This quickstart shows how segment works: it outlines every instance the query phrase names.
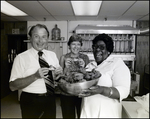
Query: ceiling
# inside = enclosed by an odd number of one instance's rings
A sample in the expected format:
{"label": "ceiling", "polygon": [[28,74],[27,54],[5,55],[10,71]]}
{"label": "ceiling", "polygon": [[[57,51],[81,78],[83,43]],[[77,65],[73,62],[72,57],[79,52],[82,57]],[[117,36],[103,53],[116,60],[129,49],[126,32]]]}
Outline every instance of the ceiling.
{"label": "ceiling", "polygon": [[93,17],[85,16],[83,17],[79,16],[75,16],[70,1],[10,1],[8,0],[6,1],[28,14],[28,16],[22,16],[16,17],[12,16],[8,16],[2,13],[1,14],[1,21],[67,21],[65,20],[74,21],[80,21],[84,20],[85,21],[99,21],[108,20],[113,21],[113,20],[117,21],[128,20],[133,20],[138,21],[143,20],[141,21],[148,20],[149,22],[149,1],[103,1],[103,2],[98,15]]}

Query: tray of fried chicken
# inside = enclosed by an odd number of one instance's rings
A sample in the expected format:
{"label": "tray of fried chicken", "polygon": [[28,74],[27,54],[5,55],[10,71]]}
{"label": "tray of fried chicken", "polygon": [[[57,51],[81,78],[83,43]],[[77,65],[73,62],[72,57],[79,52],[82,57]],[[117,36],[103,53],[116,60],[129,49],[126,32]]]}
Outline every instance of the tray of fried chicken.
{"label": "tray of fried chicken", "polygon": [[58,85],[60,89],[64,92],[68,94],[75,95],[75,96],[81,93],[83,89],[84,90],[87,89],[94,85],[96,85],[98,81],[100,76],[101,76],[101,74],[98,70],[97,72],[94,68],[92,71],[86,71],[86,69],[84,68],[79,68],[79,69],[75,71],[71,71],[66,75],[61,76],[61,80],[59,80]]}

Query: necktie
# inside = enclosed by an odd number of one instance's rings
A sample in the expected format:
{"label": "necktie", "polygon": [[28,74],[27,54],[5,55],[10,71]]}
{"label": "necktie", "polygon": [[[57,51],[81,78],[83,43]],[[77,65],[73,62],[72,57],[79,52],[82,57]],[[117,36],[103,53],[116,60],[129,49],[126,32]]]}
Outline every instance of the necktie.
{"label": "necktie", "polygon": [[[53,94],[54,92],[54,83],[52,73],[52,71],[49,71],[48,73],[48,77],[46,77],[44,78],[47,90],[48,95],[49,94]],[[38,52],[39,58],[39,63],[41,67],[45,67],[49,68],[50,67],[48,63],[46,62],[42,56],[43,52],[41,51]]]}

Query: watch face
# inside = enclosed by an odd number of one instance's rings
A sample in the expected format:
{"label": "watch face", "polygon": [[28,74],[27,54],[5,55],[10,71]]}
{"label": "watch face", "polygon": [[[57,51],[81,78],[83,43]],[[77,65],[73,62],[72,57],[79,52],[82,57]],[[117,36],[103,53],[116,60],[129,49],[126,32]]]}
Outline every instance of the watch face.
{"label": "watch face", "polygon": [[113,93],[112,87],[111,89],[109,86],[110,92],[108,97],[111,97]]}

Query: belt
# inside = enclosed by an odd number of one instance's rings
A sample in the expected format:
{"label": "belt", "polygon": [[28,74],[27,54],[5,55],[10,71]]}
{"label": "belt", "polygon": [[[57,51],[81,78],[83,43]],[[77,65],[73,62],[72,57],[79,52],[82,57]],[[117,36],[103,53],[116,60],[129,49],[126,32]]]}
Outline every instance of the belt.
{"label": "belt", "polygon": [[40,94],[30,93],[26,92],[22,92],[23,94],[35,96],[50,96],[50,94],[46,93]]}

